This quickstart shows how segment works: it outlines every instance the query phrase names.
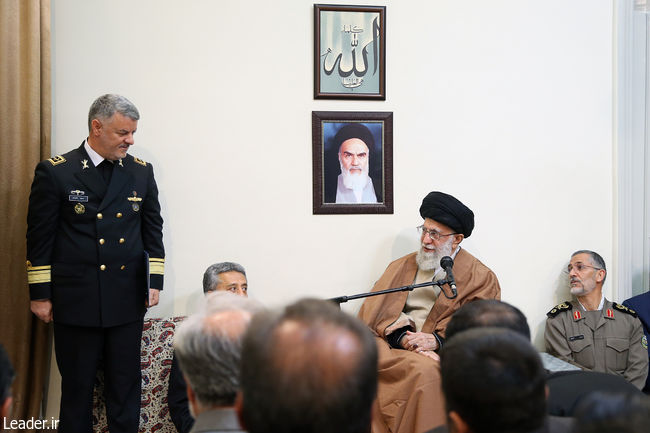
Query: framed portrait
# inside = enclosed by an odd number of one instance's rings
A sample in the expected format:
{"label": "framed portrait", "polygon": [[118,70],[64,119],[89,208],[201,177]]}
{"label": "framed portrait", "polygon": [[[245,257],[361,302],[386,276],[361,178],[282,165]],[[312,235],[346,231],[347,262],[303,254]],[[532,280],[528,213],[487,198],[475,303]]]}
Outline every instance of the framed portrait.
{"label": "framed portrait", "polygon": [[393,175],[392,170],[393,112],[355,112],[313,111],[312,116],[313,175],[313,214],[393,214]]}
{"label": "framed portrait", "polygon": [[385,59],[386,35],[386,6],[355,6],[314,4],[314,26],[315,30],[314,43],[314,99],[367,99],[386,100],[386,64]]}

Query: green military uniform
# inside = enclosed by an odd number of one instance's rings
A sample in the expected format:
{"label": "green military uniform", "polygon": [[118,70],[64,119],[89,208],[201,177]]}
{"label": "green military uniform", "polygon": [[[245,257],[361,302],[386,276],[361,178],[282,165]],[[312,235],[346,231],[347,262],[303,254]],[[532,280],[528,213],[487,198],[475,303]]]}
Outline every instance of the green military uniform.
{"label": "green military uniform", "polygon": [[585,311],[577,301],[568,301],[553,308],[547,315],[545,334],[546,351],[557,357],[587,370],[615,374],[621,376],[640,389],[644,386],[648,371],[647,341],[643,333],[642,324],[633,310],[605,299],[602,310],[596,311]]}

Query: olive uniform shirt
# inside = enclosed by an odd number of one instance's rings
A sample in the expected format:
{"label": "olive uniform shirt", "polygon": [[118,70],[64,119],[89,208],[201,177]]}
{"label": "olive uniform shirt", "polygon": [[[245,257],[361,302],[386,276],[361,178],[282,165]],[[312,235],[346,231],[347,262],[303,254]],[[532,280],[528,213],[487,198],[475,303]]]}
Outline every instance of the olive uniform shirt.
{"label": "olive uniform shirt", "polygon": [[567,301],[553,308],[547,315],[545,334],[545,342],[548,353],[587,370],[609,373],[619,375],[640,389],[644,386],[648,370],[647,341],[643,333],[642,324],[633,310],[605,299],[602,310],[592,312],[584,310],[577,301]]}

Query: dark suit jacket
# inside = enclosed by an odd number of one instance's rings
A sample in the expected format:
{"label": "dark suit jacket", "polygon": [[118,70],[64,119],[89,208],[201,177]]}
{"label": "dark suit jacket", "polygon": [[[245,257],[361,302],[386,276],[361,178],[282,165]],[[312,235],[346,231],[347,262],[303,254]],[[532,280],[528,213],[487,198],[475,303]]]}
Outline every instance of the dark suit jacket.
{"label": "dark suit jacket", "polygon": [[179,433],[188,433],[192,428],[195,421],[190,412],[189,407],[189,402],[186,389],[186,383],[179,366],[178,361],[174,353],[169,377],[168,396],[168,404],[170,412],[170,416]]}
{"label": "dark suit jacket", "polygon": [[[164,253],[162,238],[162,220],[152,165],[130,155],[115,163],[111,179],[107,186],[82,145],[78,149],[39,163],[36,168],[29,201],[27,241],[27,266],[31,300],[51,298],[55,322],[69,325],[110,327],[142,319],[147,288],[163,289]],[[148,282],[147,267],[151,272]]]}
{"label": "dark suit jacket", "polygon": [[562,417],[575,416],[574,412],[576,407],[583,398],[592,393],[598,391],[632,395],[641,394],[637,387],[628,382],[623,377],[612,374],[592,371],[572,370],[551,373],[547,375],[546,382],[549,390],[549,394],[547,400],[547,412],[551,415]]}
{"label": "dark suit jacket", "polygon": [[[646,336],[646,340],[650,340],[650,292],[647,292],[633,297],[623,302],[623,305],[636,311],[638,317],[642,323],[645,336]],[[646,393],[650,393],[650,372],[643,390]],[[650,359],[650,347],[648,348],[649,354],[649,361]]]}
{"label": "dark suit jacket", "polygon": [[[570,433],[574,431],[575,419],[571,417],[563,417],[547,416],[545,420],[544,425],[540,428],[528,433]],[[444,424],[425,433],[448,433],[450,429]]]}

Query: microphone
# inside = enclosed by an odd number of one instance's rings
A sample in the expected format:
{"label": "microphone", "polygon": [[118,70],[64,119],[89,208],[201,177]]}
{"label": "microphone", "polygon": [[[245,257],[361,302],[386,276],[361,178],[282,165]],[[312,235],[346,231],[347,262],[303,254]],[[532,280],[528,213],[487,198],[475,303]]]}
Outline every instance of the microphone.
{"label": "microphone", "polygon": [[440,261],[440,265],[444,270],[446,274],[447,283],[448,283],[451,289],[452,293],[452,299],[457,297],[457,289],[454,277],[452,271],[452,269],[454,262],[452,258],[448,256],[443,256]]}

